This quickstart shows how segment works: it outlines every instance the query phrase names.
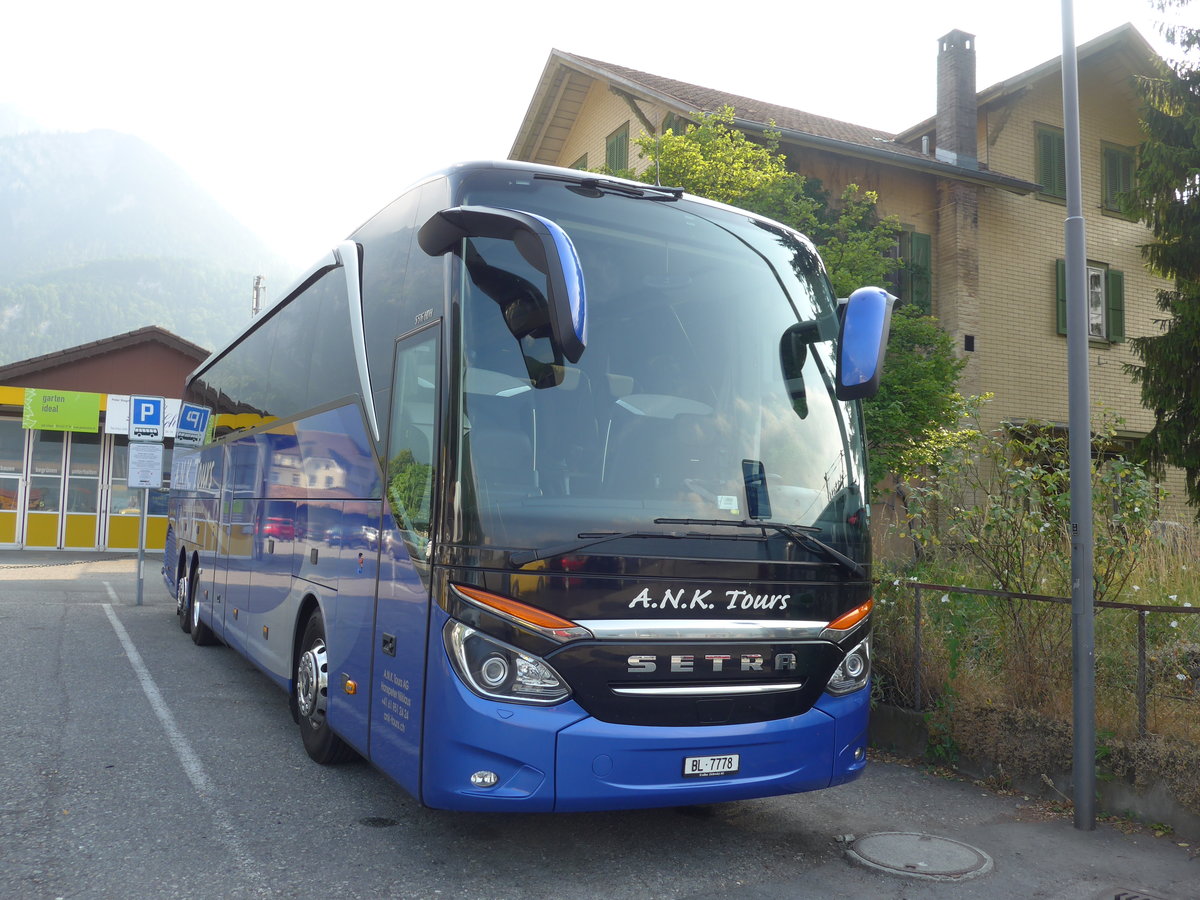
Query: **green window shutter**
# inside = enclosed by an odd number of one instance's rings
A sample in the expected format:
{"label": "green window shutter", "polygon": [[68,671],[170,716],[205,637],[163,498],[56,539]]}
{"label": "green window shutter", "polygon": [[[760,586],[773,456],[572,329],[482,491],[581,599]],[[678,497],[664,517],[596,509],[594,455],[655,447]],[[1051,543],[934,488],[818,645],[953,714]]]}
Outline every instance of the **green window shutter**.
{"label": "green window shutter", "polygon": [[1112,342],[1124,342],[1125,335],[1124,274],[1120,271],[1109,269],[1107,273],[1106,294],[1106,337]]}
{"label": "green window shutter", "polygon": [[1065,140],[1062,133],[1046,129],[1039,129],[1036,134],[1037,148],[1037,177],[1043,188],[1042,194],[1058,197],[1066,197],[1065,156]]}
{"label": "green window shutter", "polygon": [[1059,258],[1056,262],[1056,298],[1057,332],[1064,335],[1067,333],[1066,275],[1065,260]]}
{"label": "green window shutter", "polygon": [[1053,135],[1054,157],[1054,192],[1056,196],[1066,197],[1065,137],[1061,133]]}
{"label": "green window shutter", "polygon": [[1134,156],[1131,151],[1117,147],[1105,146],[1102,150],[1103,193],[1102,204],[1105,209],[1117,212],[1122,212],[1122,197],[1132,189],[1133,179]]}
{"label": "green window shutter", "polygon": [[931,236],[923,233],[914,232],[910,233],[910,255],[908,261],[910,272],[911,301],[918,309],[927,314],[931,312]]}
{"label": "green window shutter", "polygon": [[1103,186],[1104,195],[1102,199],[1104,208],[1111,210],[1118,210],[1117,198],[1121,190],[1119,165],[1116,152],[1111,148],[1104,148],[1102,152]]}
{"label": "green window shutter", "polygon": [[627,123],[610,135],[606,141],[606,167],[611,172],[619,172],[629,167],[629,127]]}

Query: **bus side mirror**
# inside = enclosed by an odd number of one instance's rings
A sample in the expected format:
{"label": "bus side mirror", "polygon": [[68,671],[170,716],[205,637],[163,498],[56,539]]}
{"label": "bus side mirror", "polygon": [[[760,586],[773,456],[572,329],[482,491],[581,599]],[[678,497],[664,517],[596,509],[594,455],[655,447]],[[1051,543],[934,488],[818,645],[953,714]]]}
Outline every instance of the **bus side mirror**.
{"label": "bus side mirror", "polygon": [[883,289],[876,287],[862,287],[852,293],[845,306],[839,330],[836,367],[836,395],[839,400],[851,400],[873,397],[878,390],[890,327],[890,321],[895,297]]}
{"label": "bus side mirror", "polygon": [[475,206],[461,206],[438,211],[418,231],[418,242],[422,250],[430,256],[439,256],[457,248],[465,237],[495,238],[512,241],[525,259],[547,277],[550,336],[552,344],[572,363],[578,362],[587,345],[587,316],[583,272],[575,247],[564,230],[554,222],[541,216],[517,210]]}

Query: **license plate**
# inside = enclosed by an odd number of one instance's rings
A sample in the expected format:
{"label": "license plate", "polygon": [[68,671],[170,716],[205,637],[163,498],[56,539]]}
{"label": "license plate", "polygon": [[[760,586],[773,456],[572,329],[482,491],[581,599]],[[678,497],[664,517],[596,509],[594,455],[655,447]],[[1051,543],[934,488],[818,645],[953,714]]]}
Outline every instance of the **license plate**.
{"label": "license plate", "polygon": [[740,760],[740,754],[687,757],[683,759],[683,777],[706,777],[733,774],[739,772]]}

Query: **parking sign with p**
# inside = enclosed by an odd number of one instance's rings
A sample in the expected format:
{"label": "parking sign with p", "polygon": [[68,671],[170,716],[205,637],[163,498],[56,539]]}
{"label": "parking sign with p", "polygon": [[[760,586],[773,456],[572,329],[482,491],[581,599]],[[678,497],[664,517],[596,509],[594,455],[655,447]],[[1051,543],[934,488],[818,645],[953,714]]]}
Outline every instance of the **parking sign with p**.
{"label": "parking sign with p", "polygon": [[162,442],[164,435],[164,410],[165,402],[163,397],[130,396],[130,413],[128,437],[132,441],[145,441]]}
{"label": "parking sign with p", "polygon": [[194,446],[202,444],[207,430],[211,410],[207,407],[185,402],[181,404],[175,439],[177,446],[185,445]]}

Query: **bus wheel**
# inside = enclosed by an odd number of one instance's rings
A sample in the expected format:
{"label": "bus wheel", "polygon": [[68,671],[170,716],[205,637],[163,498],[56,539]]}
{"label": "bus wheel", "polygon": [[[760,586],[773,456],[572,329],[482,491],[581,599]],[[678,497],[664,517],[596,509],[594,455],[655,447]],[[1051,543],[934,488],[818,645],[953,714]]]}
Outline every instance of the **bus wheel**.
{"label": "bus wheel", "polygon": [[301,646],[301,653],[297,661],[294,680],[294,706],[298,715],[299,727],[306,752],[315,761],[321,764],[335,764],[354,757],[354,751],[331,730],[327,721],[328,695],[328,661],[322,617],[319,611],[314,611],[305,625]]}
{"label": "bus wheel", "polygon": [[177,584],[177,608],[176,613],[181,630],[186,633],[190,631],[190,614],[191,594],[190,590],[191,580],[187,575],[181,575]]}
{"label": "bus wheel", "polygon": [[191,590],[191,596],[188,604],[189,608],[190,632],[193,643],[199,646],[206,646],[216,643],[216,638],[209,626],[202,622],[200,615],[200,605],[199,600],[195,595],[194,586]]}

